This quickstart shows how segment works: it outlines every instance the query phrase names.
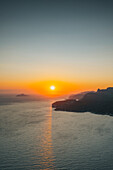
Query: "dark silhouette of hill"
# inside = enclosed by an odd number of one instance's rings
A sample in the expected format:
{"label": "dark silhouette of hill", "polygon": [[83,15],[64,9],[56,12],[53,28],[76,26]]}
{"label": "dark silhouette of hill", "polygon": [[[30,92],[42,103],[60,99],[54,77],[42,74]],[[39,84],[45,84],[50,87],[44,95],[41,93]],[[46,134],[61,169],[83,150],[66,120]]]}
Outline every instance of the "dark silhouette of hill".
{"label": "dark silhouette of hill", "polygon": [[84,95],[84,97],[78,101],[77,101],[74,99],[69,99],[62,101],[58,101],[52,104],[52,107],[56,109],[55,110],[65,111],[78,112],[90,112],[98,114],[104,114],[113,116],[113,87],[108,87],[110,88],[100,90],[99,88],[97,91],[98,92],[90,92]]}

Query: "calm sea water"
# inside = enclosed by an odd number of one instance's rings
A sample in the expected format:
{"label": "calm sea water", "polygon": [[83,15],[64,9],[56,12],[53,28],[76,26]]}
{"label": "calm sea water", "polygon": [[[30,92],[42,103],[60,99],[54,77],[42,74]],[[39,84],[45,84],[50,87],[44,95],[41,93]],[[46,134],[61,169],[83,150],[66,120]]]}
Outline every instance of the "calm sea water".
{"label": "calm sea water", "polygon": [[52,170],[56,169],[79,170],[113,170],[113,117],[108,116],[104,115],[97,115],[90,113],[77,113],[56,111],[52,110],[51,105],[51,101],[44,101],[31,101],[22,103],[18,102],[7,105],[1,105],[0,108],[0,170],[9,169],[7,170],[23,169],[27,170],[36,169],[45,169]]}

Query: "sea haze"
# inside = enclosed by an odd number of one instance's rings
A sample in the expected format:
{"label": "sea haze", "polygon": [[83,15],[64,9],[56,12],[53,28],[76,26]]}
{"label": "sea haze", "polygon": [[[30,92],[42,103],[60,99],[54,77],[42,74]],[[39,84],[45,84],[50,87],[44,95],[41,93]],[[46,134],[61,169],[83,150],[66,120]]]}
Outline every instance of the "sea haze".
{"label": "sea haze", "polygon": [[[51,104],[55,101],[46,100],[42,100],[24,102],[26,101],[13,102],[13,101],[9,104],[5,105],[1,103],[0,108],[0,163],[0,169],[8,169],[12,170],[19,169],[51,169],[49,170],[55,169],[88,170],[94,169],[97,170],[109,170],[113,169],[113,117],[105,115],[98,115],[87,112],[88,113],[80,113],[56,111],[52,110]],[[0,103],[2,100],[0,98]]]}
{"label": "sea haze", "polygon": [[39,101],[43,100],[43,101],[47,99],[39,95],[33,95],[19,94],[18,95],[14,94],[0,94],[0,105],[7,105],[17,103],[29,102],[33,101],[37,101],[41,100]]}

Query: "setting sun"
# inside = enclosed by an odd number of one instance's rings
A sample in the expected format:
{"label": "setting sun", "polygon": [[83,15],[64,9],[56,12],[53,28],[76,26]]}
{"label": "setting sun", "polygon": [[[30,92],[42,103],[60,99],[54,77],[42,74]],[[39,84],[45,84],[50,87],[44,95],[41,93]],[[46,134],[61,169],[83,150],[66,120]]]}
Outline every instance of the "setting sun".
{"label": "setting sun", "polygon": [[55,86],[50,86],[51,91],[52,90],[55,90]]}

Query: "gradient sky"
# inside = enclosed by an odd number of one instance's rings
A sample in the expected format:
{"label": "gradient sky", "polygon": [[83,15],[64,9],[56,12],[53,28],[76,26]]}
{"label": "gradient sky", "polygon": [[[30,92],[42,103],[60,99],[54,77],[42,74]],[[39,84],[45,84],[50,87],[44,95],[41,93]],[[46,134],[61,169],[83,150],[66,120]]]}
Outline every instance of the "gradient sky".
{"label": "gradient sky", "polygon": [[0,85],[0,89],[9,89],[28,88],[28,84],[35,84],[38,92],[38,82],[45,82],[50,80],[61,81],[68,83],[76,83],[76,89],[84,90],[89,89],[103,88],[109,86],[113,86],[113,1],[107,0],[61,0],[1,0],[0,19]]}

